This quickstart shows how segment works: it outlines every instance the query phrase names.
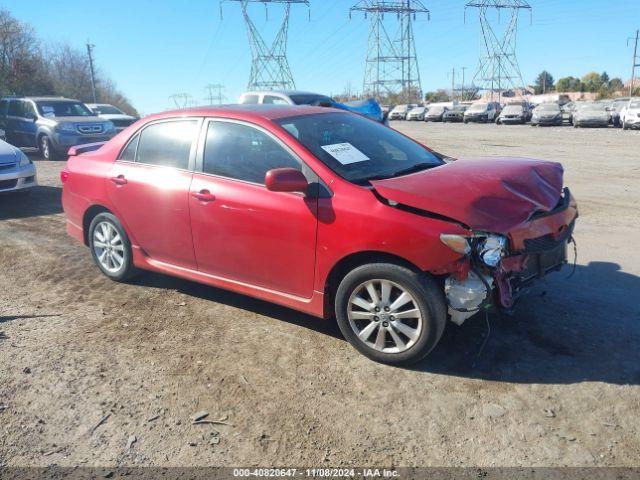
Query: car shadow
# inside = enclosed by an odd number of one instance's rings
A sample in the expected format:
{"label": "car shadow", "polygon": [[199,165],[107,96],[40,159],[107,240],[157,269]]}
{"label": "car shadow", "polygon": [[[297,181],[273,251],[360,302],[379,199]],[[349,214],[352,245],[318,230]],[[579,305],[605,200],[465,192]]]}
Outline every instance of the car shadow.
{"label": "car shadow", "polygon": [[[567,279],[571,267],[549,276],[524,297],[512,317],[495,311],[487,314],[491,334],[486,338],[487,328],[484,314],[476,315],[460,327],[449,323],[439,344],[427,358],[409,369],[420,372],[513,383],[567,384],[582,382],[601,382],[617,384],[640,384],[640,302],[634,304],[633,292],[640,292],[640,277],[623,272],[618,264],[606,262],[592,262],[585,266],[577,266],[571,278]],[[246,310],[280,320],[336,338],[343,338],[335,322],[321,319],[270,303],[224,290],[155,273],[148,273],[135,280],[137,285],[174,290],[190,296]]]}
{"label": "car shadow", "polygon": [[134,283],[141,286],[175,290],[189,296],[230,306],[273,318],[329,336],[342,339],[338,326],[334,321],[321,319],[289,308],[237,293],[153,272],[147,272],[134,280]]}
{"label": "car shadow", "polygon": [[25,218],[56,214],[62,213],[62,208],[61,199],[62,191],[61,187],[43,186],[37,186],[27,192],[22,192],[4,193],[0,194],[0,220]]}
{"label": "car shadow", "polygon": [[[515,383],[567,384],[581,382],[601,382],[617,384],[640,384],[640,297],[640,277],[622,271],[618,264],[607,262],[592,262],[585,266],[577,266],[573,276],[567,280],[569,269],[550,275],[545,283],[535,286],[518,306],[513,316],[497,313],[489,313],[486,318],[481,314],[469,319],[461,328],[449,323],[441,341],[432,354],[414,368],[419,371],[470,378]],[[487,319],[491,327],[487,339]]]}

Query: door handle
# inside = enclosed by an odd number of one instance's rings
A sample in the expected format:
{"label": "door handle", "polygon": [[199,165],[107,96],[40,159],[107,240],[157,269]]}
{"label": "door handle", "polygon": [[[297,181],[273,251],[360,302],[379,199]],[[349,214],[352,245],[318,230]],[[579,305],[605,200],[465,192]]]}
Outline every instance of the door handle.
{"label": "door handle", "polygon": [[205,202],[210,202],[215,200],[215,195],[211,194],[209,190],[204,189],[197,192],[192,192],[192,197],[193,197],[200,201]]}
{"label": "door handle", "polygon": [[117,185],[124,185],[128,183],[124,175],[119,175],[116,177],[112,177],[111,176],[110,181]]}

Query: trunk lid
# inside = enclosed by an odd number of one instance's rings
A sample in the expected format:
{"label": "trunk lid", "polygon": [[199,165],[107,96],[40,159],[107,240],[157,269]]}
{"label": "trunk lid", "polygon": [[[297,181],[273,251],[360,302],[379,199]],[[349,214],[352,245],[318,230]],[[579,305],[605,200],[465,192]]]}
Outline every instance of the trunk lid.
{"label": "trunk lid", "polygon": [[493,157],[489,158],[465,158],[435,168],[404,176],[371,182],[378,193],[387,200],[453,219],[477,230],[504,234],[515,227],[527,221],[534,213],[551,211],[559,202],[563,185],[563,169],[560,163],[522,158]]}

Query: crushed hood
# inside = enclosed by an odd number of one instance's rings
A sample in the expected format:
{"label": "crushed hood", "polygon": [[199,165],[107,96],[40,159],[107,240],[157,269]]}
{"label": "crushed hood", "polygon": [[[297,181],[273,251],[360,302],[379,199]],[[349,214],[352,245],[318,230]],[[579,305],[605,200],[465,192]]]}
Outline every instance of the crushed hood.
{"label": "crushed hood", "polygon": [[387,200],[453,219],[474,229],[503,234],[528,220],[535,212],[552,210],[560,200],[563,184],[563,169],[560,163],[522,158],[492,158],[465,158],[434,168],[409,175],[371,182],[378,193]]}

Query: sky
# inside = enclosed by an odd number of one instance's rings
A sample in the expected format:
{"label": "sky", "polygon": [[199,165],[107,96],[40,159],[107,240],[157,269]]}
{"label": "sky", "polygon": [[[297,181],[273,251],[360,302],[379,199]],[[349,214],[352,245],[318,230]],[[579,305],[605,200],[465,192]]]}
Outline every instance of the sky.
{"label": "sky", "polygon": [[[97,67],[112,79],[141,113],[147,114],[173,107],[169,96],[175,93],[188,93],[200,104],[206,104],[206,84],[224,84],[227,102],[234,102],[246,88],[249,77],[251,55],[239,5],[231,0],[220,5],[219,0],[110,0],[106,2],[79,2],[75,0],[0,0],[0,7],[9,10],[16,18],[33,26],[44,43],[65,42],[82,49],[89,39],[95,46],[94,54]],[[567,75],[581,76],[591,71],[606,72],[612,77],[631,78],[632,44],[626,42],[640,26],[640,0],[528,0],[534,10],[521,14],[518,33],[518,58],[525,83],[531,84],[539,72],[546,69],[557,79]],[[288,59],[298,89],[333,94],[362,89],[369,22],[358,12],[349,19],[349,8],[358,0],[311,0],[310,15],[303,5],[293,5],[289,31]],[[481,40],[477,12],[463,9],[467,0],[421,0],[431,13],[431,20],[421,16],[415,22],[415,37],[423,91],[451,87],[452,68],[457,70],[456,83],[460,83],[461,67],[466,67],[467,83],[477,67]],[[283,7],[271,6],[268,20],[261,5],[254,5],[249,12],[268,43],[275,35]],[[503,15],[500,25],[507,23]]]}

